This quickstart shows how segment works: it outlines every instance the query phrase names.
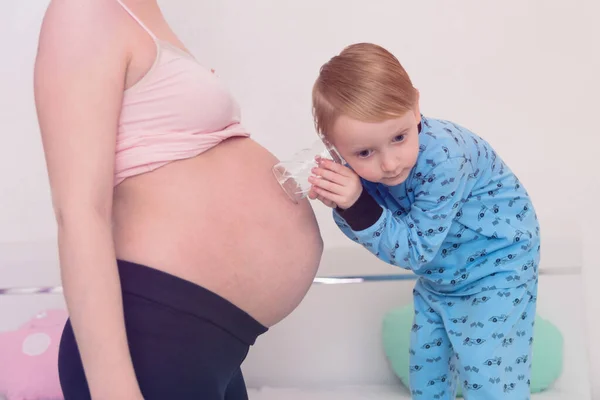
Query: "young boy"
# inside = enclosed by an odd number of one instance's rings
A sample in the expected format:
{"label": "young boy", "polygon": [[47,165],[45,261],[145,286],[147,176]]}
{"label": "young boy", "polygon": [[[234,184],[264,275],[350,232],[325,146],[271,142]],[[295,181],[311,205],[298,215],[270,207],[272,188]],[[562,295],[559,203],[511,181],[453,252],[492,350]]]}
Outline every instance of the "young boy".
{"label": "young boy", "polygon": [[466,399],[528,399],[532,341],[536,303],[540,240],[539,225],[530,197],[515,175],[487,142],[466,128],[452,122],[422,116],[419,107],[419,94],[397,59],[385,49],[373,44],[354,44],[323,66],[313,88],[313,109],[317,131],[335,147],[345,160],[344,165],[322,159],[313,171],[311,197],[333,208],[334,219],[345,235],[388,263],[411,270],[419,276],[414,291],[415,317],[411,335],[410,389],[415,399],[454,399],[458,377]]}

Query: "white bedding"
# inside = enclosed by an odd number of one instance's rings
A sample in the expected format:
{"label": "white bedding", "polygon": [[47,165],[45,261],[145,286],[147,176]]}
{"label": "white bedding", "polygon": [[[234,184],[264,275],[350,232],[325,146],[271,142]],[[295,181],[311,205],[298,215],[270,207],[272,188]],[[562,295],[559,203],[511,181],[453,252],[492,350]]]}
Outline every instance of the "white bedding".
{"label": "white bedding", "polygon": [[[375,400],[410,399],[408,392],[400,386],[382,349],[381,336],[381,320],[388,310],[405,301],[411,294],[411,282],[394,283],[378,283],[359,285],[319,286],[312,289],[300,307],[286,320],[274,327],[257,342],[243,366],[246,382],[250,388],[263,388],[251,391],[250,400],[356,400],[371,399]],[[554,383],[551,390],[532,396],[533,400],[591,400],[589,367],[583,313],[577,294],[581,292],[581,277],[577,275],[563,276],[544,276],[540,278],[539,302],[538,307],[540,315],[554,323],[560,330],[564,338],[563,369],[560,376]],[[567,291],[569,301],[565,301]]]}
{"label": "white bedding", "polygon": [[[410,400],[411,396],[405,388],[393,386],[346,386],[348,387],[331,388],[305,389],[283,388],[266,387],[259,389],[249,389],[249,400],[355,400]],[[578,394],[552,390],[532,395],[532,400],[574,400],[580,398]]]}

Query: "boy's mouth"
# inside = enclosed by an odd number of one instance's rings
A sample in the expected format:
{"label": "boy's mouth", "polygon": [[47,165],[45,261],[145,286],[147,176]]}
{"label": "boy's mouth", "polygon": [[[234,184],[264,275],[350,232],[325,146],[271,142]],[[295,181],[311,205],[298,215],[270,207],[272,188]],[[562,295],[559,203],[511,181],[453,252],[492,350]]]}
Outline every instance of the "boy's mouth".
{"label": "boy's mouth", "polygon": [[393,182],[400,180],[403,176],[404,174],[404,170],[401,170],[400,173],[390,177],[384,177],[382,181]]}

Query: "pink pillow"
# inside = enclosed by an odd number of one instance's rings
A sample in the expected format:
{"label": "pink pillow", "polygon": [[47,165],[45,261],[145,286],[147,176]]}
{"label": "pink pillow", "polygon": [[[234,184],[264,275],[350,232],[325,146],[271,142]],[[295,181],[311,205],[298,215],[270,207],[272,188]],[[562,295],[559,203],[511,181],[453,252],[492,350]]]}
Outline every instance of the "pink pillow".
{"label": "pink pillow", "polygon": [[63,399],[62,391],[60,387],[57,364],[59,343],[63,328],[68,316],[66,310],[50,309],[40,313],[14,331],[0,332],[0,353],[2,357],[0,364],[0,395],[4,395],[7,400],[54,400]]}

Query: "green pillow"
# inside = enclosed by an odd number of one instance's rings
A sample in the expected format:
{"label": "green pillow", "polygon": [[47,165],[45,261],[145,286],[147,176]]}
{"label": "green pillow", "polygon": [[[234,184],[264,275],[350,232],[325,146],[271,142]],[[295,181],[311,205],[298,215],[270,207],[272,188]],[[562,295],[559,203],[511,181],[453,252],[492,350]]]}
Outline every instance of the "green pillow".
{"label": "green pillow", "polygon": [[[561,374],[563,362],[563,337],[557,328],[550,322],[536,315],[535,321],[534,338],[532,357],[531,392],[534,393],[542,391],[549,387]],[[409,388],[409,352],[411,328],[413,324],[414,311],[412,303],[405,306],[394,309],[386,313],[383,322],[382,336],[384,351],[394,372],[405,386]],[[458,383],[458,396],[462,398],[460,383]]]}

